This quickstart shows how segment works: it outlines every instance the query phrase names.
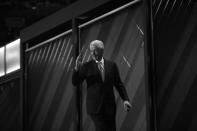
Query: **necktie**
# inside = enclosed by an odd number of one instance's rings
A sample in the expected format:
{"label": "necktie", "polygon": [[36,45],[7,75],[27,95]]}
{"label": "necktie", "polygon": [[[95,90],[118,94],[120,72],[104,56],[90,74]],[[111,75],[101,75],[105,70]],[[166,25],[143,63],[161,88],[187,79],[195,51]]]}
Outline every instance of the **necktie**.
{"label": "necktie", "polygon": [[103,67],[102,62],[98,62],[97,65],[98,63],[98,67],[101,73],[102,79],[104,82],[104,65]]}

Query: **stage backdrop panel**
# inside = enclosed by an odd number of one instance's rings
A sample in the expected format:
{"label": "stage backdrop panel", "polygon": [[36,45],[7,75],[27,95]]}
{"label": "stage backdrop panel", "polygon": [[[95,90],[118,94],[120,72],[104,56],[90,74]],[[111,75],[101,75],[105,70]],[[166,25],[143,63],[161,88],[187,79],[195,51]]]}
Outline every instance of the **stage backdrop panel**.
{"label": "stage backdrop panel", "polygon": [[[116,91],[117,111],[116,121],[117,131],[146,131],[146,107],[145,84],[145,74],[144,51],[143,30],[145,27],[144,23],[145,19],[143,9],[141,4],[136,4],[123,10],[99,20],[91,24],[81,28],[81,42],[82,46],[83,62],[91,60],[89,48],[89,43],[93,40],[98,39],[103,41],[105,48],[104,56],[105,58],[116,62],[118,66],[121,78],[125,86],[131,102],[133,107],[130,112],[125,112],[123,108],[123,103],[120,97]],[[91,119],[86,112],[86,82],[83,85],[83,131],[95,131],[95,128]]]}
{"label": "stage backdrop panel", "polygon": [[154,34],[155,52],[156,72],[157,82],[156,80],[157,88],[156,104],[157,106],[157,123],[158,131],[196,131],[197,129],[197,105],[196,107],[197,99],[197,61],[196,59],[197,57],[197,7],[196,0],[184,0],[178,1],[170,0],[166,1],[158,0],[153,0],[153,10]]}
{"label": "stage backdrop panel", "polygon": [[22,119],[21,100],[21,96],[20,79],[21,78],[17,77],[4,83],[0,83],[0,131],[21,131],[23,130],[22,123]]}
{"label": "stage backdrop panel", "polygon": [[77,116],[75,88],[71,83],[72,69],[74,65],[74,58],[73,60],[74,48],[71,42],[71,33],[70,33],[46,43],[46,44],[42,46],[31,51],[27,52],[28,60],[28,80],[27,85],[28,117],[28,123],[29,131],[76,131],[77,125]]}

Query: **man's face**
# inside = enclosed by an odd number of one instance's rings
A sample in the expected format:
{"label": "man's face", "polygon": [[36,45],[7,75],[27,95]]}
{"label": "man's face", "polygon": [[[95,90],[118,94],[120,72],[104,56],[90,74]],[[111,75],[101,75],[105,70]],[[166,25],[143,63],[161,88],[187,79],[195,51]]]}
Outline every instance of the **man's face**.
{"label": "man's face", "polygon": [[92,51],[91,49],[91,54],[93,58],[94,59],[98,61],[100,61],[102,59],[103,55],[103,49],[101,48],[95,47]]}

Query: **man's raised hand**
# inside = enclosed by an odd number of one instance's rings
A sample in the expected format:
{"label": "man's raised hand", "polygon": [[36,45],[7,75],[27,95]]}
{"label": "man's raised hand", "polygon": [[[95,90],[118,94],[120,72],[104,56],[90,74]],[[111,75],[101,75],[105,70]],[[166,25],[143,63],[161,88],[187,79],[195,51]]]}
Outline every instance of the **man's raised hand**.
{"label": "man's raised hand", "polygon": [[75,70],[77,71],[82,65],[82,57],[81,53],[80,53],[77,58],[75,62]]}

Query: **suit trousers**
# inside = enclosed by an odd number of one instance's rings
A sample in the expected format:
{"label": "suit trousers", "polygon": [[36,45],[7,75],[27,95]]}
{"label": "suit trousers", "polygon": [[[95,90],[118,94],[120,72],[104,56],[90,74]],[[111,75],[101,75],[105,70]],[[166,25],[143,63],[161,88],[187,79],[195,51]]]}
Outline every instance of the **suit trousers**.
{"label": "suit trousers", "polygon": [[90,116],[95,126],[96,131],[116,131],[116,125],[115,114],[116,114],[115,112],[113,113],[106,112],[106,111],[102,109],[99,113],[95,114],[90,114]]}

